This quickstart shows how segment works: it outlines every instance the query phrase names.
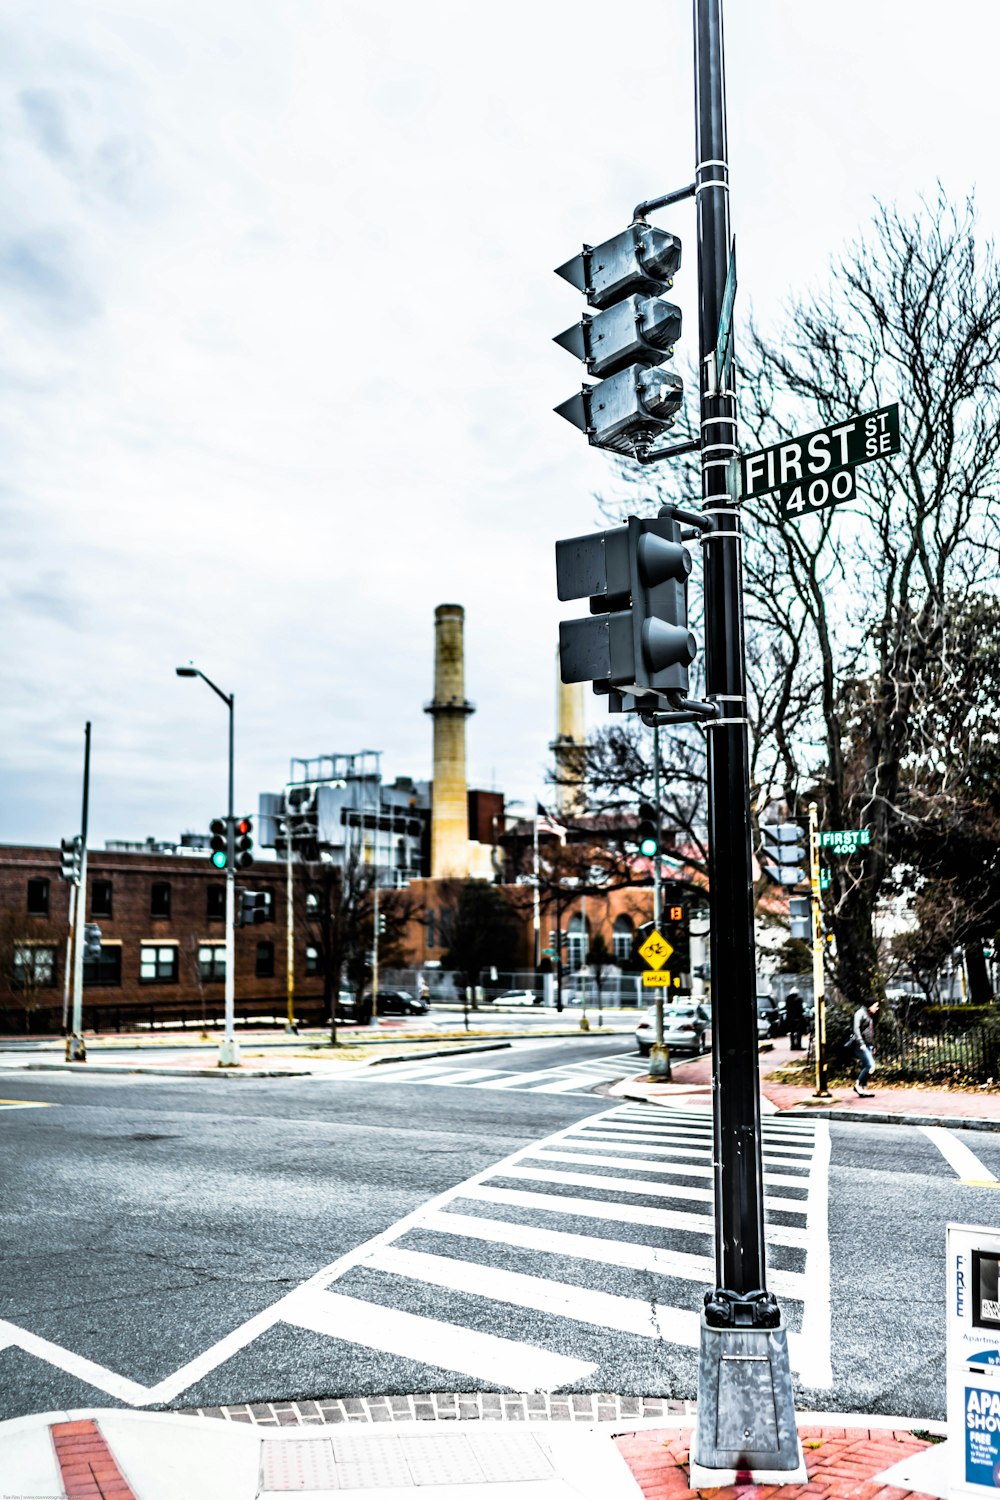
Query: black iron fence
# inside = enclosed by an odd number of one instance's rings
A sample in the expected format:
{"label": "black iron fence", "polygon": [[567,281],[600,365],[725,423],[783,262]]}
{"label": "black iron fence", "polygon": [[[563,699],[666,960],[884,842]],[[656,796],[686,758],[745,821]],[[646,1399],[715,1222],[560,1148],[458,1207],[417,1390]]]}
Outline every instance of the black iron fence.
{"label": "black iron fence", "polygon": [[960,1081],[988,1082],[1000,1080],[1000,1035],[991,1028],[977,1026],[961,1031],[930,1034],[883,1030],[877,1035],[875,1050],[877,1070],[879,1074],[939,1082]]}

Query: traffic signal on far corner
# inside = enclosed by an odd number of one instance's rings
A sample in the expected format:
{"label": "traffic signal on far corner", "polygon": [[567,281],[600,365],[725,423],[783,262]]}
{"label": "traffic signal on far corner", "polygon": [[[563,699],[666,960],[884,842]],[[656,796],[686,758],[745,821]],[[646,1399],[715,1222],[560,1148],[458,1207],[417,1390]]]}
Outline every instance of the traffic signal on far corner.
{"label": "traffic signal on far corner", "polygon": [[808,832],[806,827],[796,822],[761,825],[762,851],[760,861],[762,870],[772,881],[782,886],[793,886],[801,884],[808,880]]}
{"label": "traffic signal on far corner", "polygon": [[242,890],[239,892],[240,904],[238,923],[240,927],[263,923],[267,918],[267,908],[268,904],[266,892]]}
{"label": "traffic signal on far corner", "polygon": [[810,940],[812,936],[811,911],[811,898],[807,896],[792,896],[789,901],[790,919],[790,937],[795,940]]}
{"label": "traffic signal on far corner", "polygon": [[86,961],[94,962],[100,959],[102,943],[102,930],[98,924],[85,922],[83,938],[83,953]]}
{"label": "traffic signal on far corner", "polygon": [[666,507],[654,518],[629,517],[625,525],[606,531],[556,542],[557,594],[562,601],[590,596],[590,617],[560,623],[560,664],[563,683],[593,681],[595,691],[636,696],[636,707],[656,706],[657,698],[671,694],[686,696],[689,686],[688,669],[696,654],[696,644],[687,622],[687,585],[692,557],[681,541],[681,526]]}
{"label": "traffic signal on far corner", "polygon": [[235,824],[235,868],[240,869],[248,868],[253,862],[253,857],[250,851],[253,847],[252,828],[252,820],[248,818],[242,818]]}
{"label": "traffic signal on far corner", "polygon": [[653,857],[658,853],[659,845],[656,810],[652,804],[642,803],[639,807],[639,820],[637,830],[637,840],[640,853],[647,857]]}
{"label": "traffic signal on far corner", "polygon": [[79,835],[69,839],[62,839],[60,851],[60,878],[67,882],[78,880],[80,875],[82,843]]}
{"label": "traffic signal on far corner", "polygon": [[681,310],[659,295],[670,287],[681,262],[681,241],[671,233],[636,220],[623,232],[596,247],[584,245],[581,253],[556,269],[557,273],[584,294],[595,315],[585,314],[581,322],[556,337],[555,341],[586,364],[587,373],[598,378],[598,384],[582,386],[581,392],[555,408],[557,412],[585,432],[590,444],[642,459],[670,424],[683,401],[683,382],[676,373],[657,368],[672,352],[681,331]]}
{"label": "traffic signal on far corner", "polygon": [[210,835],[211,861],[214,867],[220,870],[226,868],[228,861],[228,838],[227,819],[219,818],[212,821],[210,825]]}

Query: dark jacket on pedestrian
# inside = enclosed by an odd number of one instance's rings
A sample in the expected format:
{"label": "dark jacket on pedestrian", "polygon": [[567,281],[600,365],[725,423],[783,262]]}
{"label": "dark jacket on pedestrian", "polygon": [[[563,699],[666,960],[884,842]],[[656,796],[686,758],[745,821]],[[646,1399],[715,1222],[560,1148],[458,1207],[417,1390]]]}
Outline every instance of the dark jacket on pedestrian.
{"label": "dark jacket on pedestrian", "polygon": [[791,991],[788,995],[786,1001],[786,1021],[790,1031],[797,1031],[801,1028],[803,1021],[803,1004],[801,996],[797,991]]}

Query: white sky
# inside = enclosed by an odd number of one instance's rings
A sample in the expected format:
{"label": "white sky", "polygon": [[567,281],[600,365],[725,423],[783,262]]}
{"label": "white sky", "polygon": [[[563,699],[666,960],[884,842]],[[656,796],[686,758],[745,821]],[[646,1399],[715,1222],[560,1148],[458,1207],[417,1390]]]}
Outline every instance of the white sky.
{"label": "white sky", "polygon": [[[600,524],[593,496],[608,481],[608,463],[550,409],[579,386],[582,367],[551,342],[584,308],[552,269],[580,248],[625,228],[635,201],[692,180],[691,4],[678,0],[624,7],[595,0],[511,0],[494,8],[456,0],[43,0],[9,0],[0,27],[0,406],[3,624],[0,840],[52,843],[78,829],[84,720],[94,721],[91,841],[202,830],[225,806],[225,710],[203,685],[173,675],[190,658],[237,699],[237,806],[254,811],[259,790],[281,788],[290,757],[377,747],[386,773],[429,776],[434,605],[466,605],[469,781],[529,799],[542,785],[554,725],[556,620],[553,541]],[[1000,222],[996,74],[1000,27],[998,0],[837,0],[729,0],[726,20],[733,220],[739,246],[739,314],[773,327],[785,296],[826,280],[828,259],[867,221],[876,194],[909,206],[939,178],[955,197],[975,186],[984,233]],[[682,236],[686,258],[674,291],[688,318],[681,351],[696,351],[694,209],[688,204],[656,219]]]}

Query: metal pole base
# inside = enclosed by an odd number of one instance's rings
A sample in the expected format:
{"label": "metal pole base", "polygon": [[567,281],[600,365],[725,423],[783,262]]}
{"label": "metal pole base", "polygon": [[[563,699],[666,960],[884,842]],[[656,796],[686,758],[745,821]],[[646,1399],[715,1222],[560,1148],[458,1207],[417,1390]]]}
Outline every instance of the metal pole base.
{"label": "metal pole base", "polygon": [[715,1488],[749,1480],[765,1484],[807,1483],[807,1474],[797,1430],[787,1344],[787,1330],[781,1320],[776,1327],[720,1327],[710,1325],[702,1313],[696,1428],[692,1445],[689,1484],[692,1489]]}
{"label": "metal pole base", "polygon": [[81,1035],[74,1033],[67,1038],[65,1055],[67,1061],[86,1062],[86,1048],[84,1040]]}
{"label": "metal pole base", "polygon": [[224,1038],[220,1043],[219,1054],[217,1065],[221,1067],[238,1066],[241,1060],[239,1044],[235,1037],[231,1038]]}
{"label": "metal pole base", "polygon": [[663,1043],[653,1043],[651,1047],[649,1077],[668,1081],[672,1078],[669,1049]]}
{"label": "metal pole base", "polygon": [[289,1022],[285,1027],[284,1030],[286,1034],[297,1035],[299,1034],[298,1027],[293,1023]]}

